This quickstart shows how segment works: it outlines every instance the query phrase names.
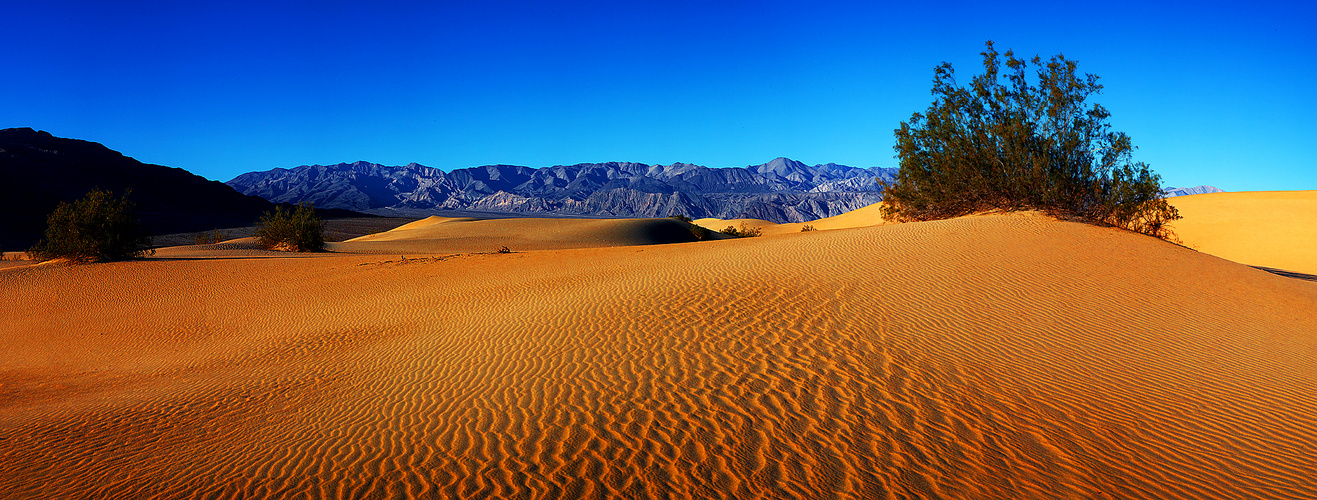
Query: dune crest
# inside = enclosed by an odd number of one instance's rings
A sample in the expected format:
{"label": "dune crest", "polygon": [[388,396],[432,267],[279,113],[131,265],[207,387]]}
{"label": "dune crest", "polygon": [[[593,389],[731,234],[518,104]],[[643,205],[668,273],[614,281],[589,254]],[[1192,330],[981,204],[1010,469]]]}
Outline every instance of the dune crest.
{"label": "dune crest", "polygon": [[1137,234],[1040,217],[983,216],[817,233],[809,237],[739,239],[695,244],[585,248],[384,263],[377,256],[330,254],[294,259],[184,259],[10,270],[0,274],[0,294],[25,307],[0,311],[0,497],[407,497],[582,498],[1299,498],[1317,495],[1317,283],[1287,279]]}
{"label": "dune crest", "polygon": [[428,254],[492,251],[504,246],[516,251],[665,244],[698,241],[685,224],[671,219],[590,219],[534,218],[483,219],[467,218],[446,218],[433,216],[387,231],[355,238],[345,242],[327,244],[328,249],[335,252],[398,254]]}

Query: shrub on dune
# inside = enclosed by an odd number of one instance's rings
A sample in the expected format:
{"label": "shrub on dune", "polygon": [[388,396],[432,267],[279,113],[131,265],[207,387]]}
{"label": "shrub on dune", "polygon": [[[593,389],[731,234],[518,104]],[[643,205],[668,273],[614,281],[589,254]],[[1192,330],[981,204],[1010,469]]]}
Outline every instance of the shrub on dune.
{"label": "shrub on dune", "polygon": [[690,228],[692,235],[698,240],[702,241],[708,239],[711,234],[710,230],[702,226],[691,223]]}
{"label": "shrub on dune", "polygon": [[[949,218],[987,210],[1041,210],[1056,215],[1107,224],[1163,238],[1172,237],[1167,223],[1180,218],[1177,210],[1163,199],[1160,178],[1141,162],[1132,162],[1133,147],[1127,134],[1111,130],[1108,111],[1099,104],[1085,106],[1085,100],[1103,89],[1095,75],[1076,73],[1077,63],[1058,54],[1045,63],[1036,55],[1029,63],[1006,51],[1004,65],[990,40],[982,53],[984,73],[974,77],[969,87],[958,86],[951,63],[942,63],[935,71],[932,104],[924,114],[916,113],[895,132],[900,169],[895,181],[885,187],[882,215],[889,220],[911,221]],[[1025,67],[1036,65],[1035,85],[1030,83]]]}
{"label": "shrub on dune", "polygon": [[135,214],[135,205],[130,199],[130,190],[116,198],[112,192],[99,189],[94,189],[83,198],[71,203],[63,202],[47,217],[48,226],[44,236],[28,253],[38,260],[63,258],[78,262],[90,262],[124,260],[143,257],[153,254],[150,238],[146,236]]}
{"label": "shrub on dune", "polygon": [[742,222],[739,228],[730,225],[726,228],[718,232],[735,237],[757,237],[762,235],[762,228],[750,227],[747,223]]}
{"label": "shrub on dune", "polygon": [[229,231],[216,229],[215,230],[198,233],[193,236],[194,244],[200,245],[203,244],[214,244],[229,239]]}
{"label": "shrub on dune", "polygon": [[302,203],[290,210],[282,206],[276,206],[274,212],[266,212],[257,223],[258,247],[266,249],[297,252],[315,252],[324,250],[324,224],[315,213],[313,204]]}
{"label": "shrub on dune", "polygon": [[708,239],[712,231],[704,227],[694,224],[692,219],[686,215],[678,213],[674,213],[668,217],[683,222],[689,225],[692,235],[698,240],[702,241]]}

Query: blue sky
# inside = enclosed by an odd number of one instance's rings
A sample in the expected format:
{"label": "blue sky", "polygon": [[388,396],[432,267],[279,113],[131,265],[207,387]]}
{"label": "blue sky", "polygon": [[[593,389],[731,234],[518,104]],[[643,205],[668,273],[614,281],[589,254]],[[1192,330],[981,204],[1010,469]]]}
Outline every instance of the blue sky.
{"label": "blue sky", "polygon": [[1023,55],[1063,53],[1100,78],[1107,89],[1095,99],[1112,110],[1111,124],[1133,136],[1137,160],[1148,162],[1169,186],[1209,184],[1233,191],[1317,188],[1317,15],[1303,3],[1056,2],[1004,4],[943,2],[931,7],[911,3],[741,2],[507,2],[493,0],[436,2],[16,2],[6,5],[0,68],[0,127],[33,127],[61,136],[96,141],[146,162],[178,167],[221,181],[248,171],[362,160],[393,165],[414,162],[445,169],[500,163],[533,166],[609,161],[744,166],[785,156],[812,164],[833,162],[862,167],[894,167],[892,129],[929,104],[933,67],[951,61],[965,82],[978,71],[979,53],[988,38]]}

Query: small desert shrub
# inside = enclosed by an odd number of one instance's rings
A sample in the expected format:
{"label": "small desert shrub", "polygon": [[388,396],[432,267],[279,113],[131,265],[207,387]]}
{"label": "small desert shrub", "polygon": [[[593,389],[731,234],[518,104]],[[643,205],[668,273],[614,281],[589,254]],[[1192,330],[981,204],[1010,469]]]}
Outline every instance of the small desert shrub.
{"label": "small desert shrub", "polygon": [[495,253],[501,254],[505,254],[512,253],[512,251],[506,246],[502,246],[498,249],[497,249]]}
{"label": "small desert shrub", "polygon": [[266,249],[299,252],[324,251],[324,224],[315,213],[313,204],[303,203],[290,210],[281,205],[276,207],[273,212],[266,212],[257,223],[258,247]]}
{"label": "small desert shrub", "polygon": [[690,229],[692,233],[697,239],[702,241],[708,239],[711,233],[709,229],[699,225],[691,224]]}
{"label": "small desert shrub", "polygon": [[154,253],[150,238],[145,235],[135,214],[135,205],[129,199],[131,191],[125,191],[123,196],[115,198],[112,192],[99,189],[94,189],[83,198],[72,203],[61,202],[47,218],[48,225],[43,239],[27,252],[38,260],[64,258],[80,262],[111,261],[145,257]]}
{"label": "small desert shrub", "polygon": [[701,226],[694,224],[691,218],[683,214],[674,214],[669,216],[669,218],[684,222],[690,225],[690,230],[693,236],[702,241],[708,238],[711,233],[710,230]]}
{"label": "small desert shrub", "polygon": [[194,235],[194,244],[213,244],[229,239],[229,232],[216,229],[211,231],[198,233],[199,234]]}
{"label": "small desert shrub", "polygon": [[730,225],[726,228],[720,231],[720,233],[738,237],[754,237],[761,236],[762,232],[761,228],[755,228],[749,227],[747,223],[742,222],[739,229],[736,227]]}
{"label": "small desert shrub", "polygon": [[801,231],[802,232],[816,231],[817,230],[814,226],[806,224],[806,225],[802,226]]}

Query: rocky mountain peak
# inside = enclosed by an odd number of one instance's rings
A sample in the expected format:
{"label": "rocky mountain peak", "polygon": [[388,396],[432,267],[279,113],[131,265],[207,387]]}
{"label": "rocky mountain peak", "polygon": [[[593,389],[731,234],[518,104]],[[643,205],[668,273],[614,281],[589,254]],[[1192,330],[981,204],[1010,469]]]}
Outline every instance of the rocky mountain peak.
{"label": "rocky mountain peak", "polygon": [[626,162],[588,163],[537,168],[508,165],[492,165],[443,171],[413,164],[401,168],[363,162],[315,167],[317,174],[311,174],[308,167],[243,174],[228,182],[238,191],[282,202],[312,201],[319,207],[383,211],[391,208],[502,211],[578,215],[632,217],[666,216],[675,211],[694,217],[736,218],[755,212],[779,222],[797,222],[839,214],[879,201],[881,194],[874,189],[879,179],[891,177],[887,170],[862,169],[833,164],[814,167],[786,158],[777,158],[767,163],[745,167],[712,168],[680,162],[665,166]]}

